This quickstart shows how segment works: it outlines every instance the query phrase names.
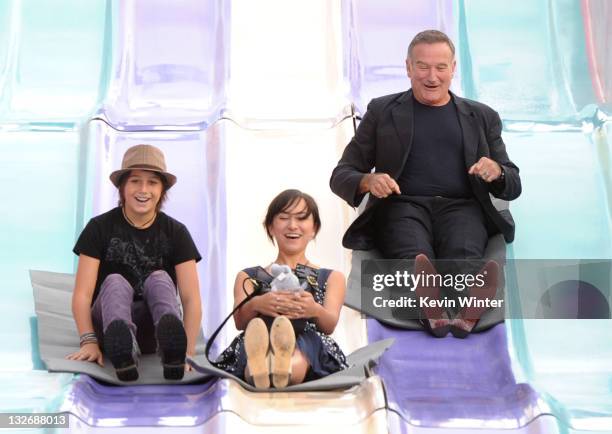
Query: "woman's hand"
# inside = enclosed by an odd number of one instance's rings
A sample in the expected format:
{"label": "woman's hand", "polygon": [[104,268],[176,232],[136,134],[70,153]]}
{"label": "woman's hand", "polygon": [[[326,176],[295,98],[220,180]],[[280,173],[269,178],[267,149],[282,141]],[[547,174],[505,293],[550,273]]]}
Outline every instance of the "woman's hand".
{"label": "woman's hand", "polygon": [[285,291],[279,291],[274,293],[278,295],[275,302],[277,307],[277,311],[279,315],[283,315],[291,319],[304,318],[304,307],[301,301],[301,294],[305,292],[301,290]]}
{"label": "woman's hand", "polygon": [[272,317],[276,317],[280,315],[286,315],[290,312],[293,312],[297,307],[296,303],[291,297],[292,293],[288,291],[269,291],[262,295],[254,298],[255,304],[255,310],[260,314]]}
{"label": "woman's hand", "polygon": [[102,353],[97,343],[93,342],[92,343],[88,343],[82,346],[78,351],[66,356],[66,359],[72,360],[96,362],[101,366],[104,366]]}
{"label": "woman's hand", "polygon": [[312,293],[305,291],[301,291],[290,294],[292,310],[285,314],[289,319],[298,319],[302,318],[309,319],[318,317],[322,308],[322,306],[314,300]]}

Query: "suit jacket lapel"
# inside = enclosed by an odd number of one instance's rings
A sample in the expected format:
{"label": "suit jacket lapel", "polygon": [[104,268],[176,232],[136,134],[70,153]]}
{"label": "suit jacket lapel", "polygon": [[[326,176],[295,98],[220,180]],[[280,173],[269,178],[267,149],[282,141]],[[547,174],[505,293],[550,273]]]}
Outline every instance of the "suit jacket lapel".
{"label": "suit jacket lapel", "polygon": [[400,96],[397,100],[397,105],[391,109],[393,123],[397,133],[399,146],[397,154],[389,156],[394,159],[391,163],[393,166],[390,175],[397,179],[404,165],[411,148],[414,128],[413,123],[413,108],[412,91],[410,90]]}
{"label": "suit jacket lapel", "polygon": [[[462,98],[458,97],[451,93],[456,105],[463,137],[464,149],[464,155],[466,170],[476,163],[479,157],[478,150],[481,144],[480,141],[481,136],[480,132],[481,128],[478,122],[475,114]],[[481,201],[488,197],[488,192],[483,183],[478,181],[475,176],[469,176],[469,181],[475,194]]]}
{"label": "suit jacket lapel", "polygon": [[464,152],[464,156],[466,168],[471,167],[477,160],[477,153],[479,145],[479,126],[476,120],[474,113],[462,98],[458,97],[451,93],[451,95],[456,105],[458,113],[459,121],[461,127],[462,133]]}

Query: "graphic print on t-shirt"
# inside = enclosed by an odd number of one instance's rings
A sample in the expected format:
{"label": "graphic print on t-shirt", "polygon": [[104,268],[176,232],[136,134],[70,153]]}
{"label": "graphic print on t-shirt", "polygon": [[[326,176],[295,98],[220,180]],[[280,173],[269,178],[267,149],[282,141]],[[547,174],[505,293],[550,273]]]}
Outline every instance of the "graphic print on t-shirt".
{"label": "graphic print on t-shirt", "polygon": [[117,237],[111,237],[106,254],[105,260],[125,267],[125,271],[129,276],[125,276],[133,286],[136,293],[141,296],[144,282],[152,271],[164,269],[164,263],[163,257],[169,253],[170,247],[169,241],[164,233],[161,233],[156,237],[140,240],[135,237],[127,237],[127,241]]}

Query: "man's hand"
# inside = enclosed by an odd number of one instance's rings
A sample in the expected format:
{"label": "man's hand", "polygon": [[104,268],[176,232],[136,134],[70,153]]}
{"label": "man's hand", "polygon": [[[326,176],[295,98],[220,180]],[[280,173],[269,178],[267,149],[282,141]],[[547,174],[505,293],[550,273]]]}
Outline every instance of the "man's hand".
{"label": "man's hand", "polygon": [[479,177],[483,180],[488,183],[494,181],[500,177],[502,172],[501,166],[496,162],[486,157],[481,157],[480,160],[469,168],[468,173]]}
{"label": "man's hand", "polygon": [[401,192],[399,186],[395,180],[385,173],[370,173],[363,176],[360,182],[360,193],[370,192],[373,195],[378,198],[385,198],[394,193],[399,195]]}

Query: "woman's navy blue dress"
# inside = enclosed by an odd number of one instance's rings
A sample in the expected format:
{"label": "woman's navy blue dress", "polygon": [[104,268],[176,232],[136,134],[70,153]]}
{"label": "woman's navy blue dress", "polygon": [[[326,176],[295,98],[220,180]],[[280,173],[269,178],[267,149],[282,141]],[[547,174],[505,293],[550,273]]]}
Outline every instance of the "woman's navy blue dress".
{"label": "woman's navy blue dress", "polygon": [[[317,379],[338,371],[347,368],[346,357],[336,342],[329,336],[318,330],[314,321],[307,320],[304,330],[296,336],[296,345],[309,361],[310,367],[306,375],[305,381]],[[216,366],[244,380],[244,372],[247,363],[244,345],[244,333],[242,331],[220,355],[215,362]],[[316,302],[323,305],[328,278],[332,270],[322,268],[318,269],[299,264],[294,271],[301,284],[306,282]],[[269,284],[273,278],[264,268],[257,266],[243,270],[250,278]]]}

